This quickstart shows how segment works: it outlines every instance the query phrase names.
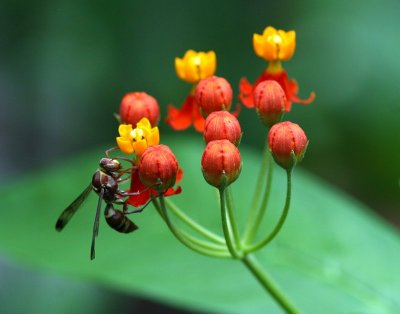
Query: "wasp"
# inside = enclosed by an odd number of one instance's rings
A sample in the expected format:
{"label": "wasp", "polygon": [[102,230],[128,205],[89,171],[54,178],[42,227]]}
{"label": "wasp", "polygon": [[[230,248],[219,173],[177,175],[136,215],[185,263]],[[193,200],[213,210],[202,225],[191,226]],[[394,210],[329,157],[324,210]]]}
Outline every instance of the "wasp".
{"label": "wasp", "polygon": [[[106,204],[104,212],[105,219],[108,225],[113,229],[122,233],[130,233],[138,229],[138,226],[125,215],[129,214],[141,212],[147,204],[140,208],[128,211],[127,197],[140,194],[139,192],[127,192],[118,188],[121,183],[130,178],[121,178],[125,174],[129,174],[129,172],[136,171],[134,167],[123,170],[120,162],[115,158],[109,158],[107,153],[107,158],[101,158],[99,165],[99,169],[93,174],[92,181],[76,199],[62,212],[57,221],[55,227],[57,231],[61,231],[67,224],[86,199],[92,190],[96,192],[99,196],[95,218],[93,228],[90,257],[92,261],[95,257],[95,241],[98,235],[100,214],[103,202],[103,200]],[[123,211],[114,208],[114,204],[123,206]]]}

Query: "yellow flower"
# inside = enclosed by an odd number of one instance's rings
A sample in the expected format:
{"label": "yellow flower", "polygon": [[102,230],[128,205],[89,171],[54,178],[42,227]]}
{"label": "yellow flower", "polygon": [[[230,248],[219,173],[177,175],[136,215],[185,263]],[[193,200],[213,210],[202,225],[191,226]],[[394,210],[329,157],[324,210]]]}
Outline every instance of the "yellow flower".
{"label": "yellow flower", "polygon": [[282,30],[278,30],[273,27],[269,26],[264,29],[263,35],[253,34],[253,46],[255,51],[257,55],[265,59],[270,62],[274,61],[289,60],[293,55],[295,50],[296,40],[296,35],[295,31],[290,31],[286,32]]}
{"label": "yellow flower", "polygon": [[193,84],[197,83],[201,80],[208,77],[212,76],[215,72],[216,66],[216,55],[214,51],[204,52],[197,52],[193,50],[187,50],[183,58],[175,58],[175,67],[178,77],[183,80]]}
{"label": "yellow flower", "polygon": [[134,153],[138,156],[142,155],[145,150],[150,146],[154,146],[159,144],[159,132],[158,127],[152,128],[150,123],[147,118],[142,118],[136,125],[136,129],[133,129],[131,124],[120,124],[118,131],[120,136],[116,138],[117,144],[119,148],[122,152],[126,154],[130,154]]}

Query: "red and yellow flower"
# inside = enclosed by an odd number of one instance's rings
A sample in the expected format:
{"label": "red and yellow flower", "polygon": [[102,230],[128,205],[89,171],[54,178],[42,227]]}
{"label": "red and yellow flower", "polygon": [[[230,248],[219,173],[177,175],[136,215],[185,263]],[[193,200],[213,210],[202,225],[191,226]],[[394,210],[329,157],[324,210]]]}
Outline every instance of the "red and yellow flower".
{"label": "red and yellow flower", "polygon": [[284,90],[286,97],[286,102],[285,111],[290,112],[292,102],[302,104],[310,104],[314,99],[316,94],[312,93],[307,99],[303,100],[299,98],[297,94],[299,89],[297,82],[293,79],[289,79],[288,74],[282,66],[280,61],[287,61],[293,56],[296,44],[296,36],[295,31],[290,31],[286,32],[282,30],[278,30],[268,25],[264,30],[263,34],[253,34],[253,47],[256,54],[269,62],[269,65],[256,81],[252,85],[246,78],[242,78],[239,85],[240,92],[239,97],[240,101],[248,108],[254,108],[253,93],[256,86],[261,82],[268,80],[273,80],[278,82]]}
{"label": "red and yellow flower", "polygon": [[[116,139],[118,147],[123,153],[136,155],[132,162],[133,166],[132,168],[130,189],[125,192],[138,194],[128,197],[127,204],[137,207],[145,204],[150,200],[152,196],[156,197],[159,191],[149,186],[150,176],[151,174],[156,180],[155,176],[159,176],[165,188],[164,195],[168,196],[181,193],[181,187],[173,188],[174,183],[180,181],[182,177],[182,171],[178,166],[176,159],[171,150],[166,145],[159,145],[159,139],[160,139],[158,127],[152,127],[148,119],[145,117],[140,120],[133,129],[131,124],[121,124],[119,127],[119,135]],[[144,160],[143,156],[146,156],[146,162],[141,162]],[[142,173],[139,171],[142,167]]]}
{"label": "red and yellow flower", "polygon": [[202,132],[204,128],[204,119],[200,112],[194,96],[194,89],[198,82],[203,79],[214,75],[216,68],[216,55],[214,51],[204,52],[197,52],[193,50],[188,50],[185,54],[183,58],[175,58],[175,66],[176,72],[179,78],[189,83],[194,84],[191,91],[185,100],[181,108],[179,109],[171,105],[168,108],[168,114],[166,121],[174,130],[182,130],[186,129],[193,124],[196,130]]}
{"label": "red and yellow flower", "polygon": [[117,144],[119,148],[122,152],[126,154],[130,154],[135,153],[137,156],[141,156],[148,147],[158,145],[160,137],[158,127],[152,127],[148,119],[143,117],[136,125],[136,129],[133,129],[131,124],[121,124],[118,130],[120,136],[116,138]]}

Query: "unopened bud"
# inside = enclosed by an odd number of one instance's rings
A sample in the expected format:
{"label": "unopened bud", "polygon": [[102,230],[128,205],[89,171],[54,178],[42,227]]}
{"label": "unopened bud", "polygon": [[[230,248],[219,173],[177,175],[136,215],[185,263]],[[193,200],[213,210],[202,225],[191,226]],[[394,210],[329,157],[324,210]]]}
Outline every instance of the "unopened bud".
{"label": "unopened bud", "polygon": [[144,92],[133,92],[125,95],[121,101],[120,110],[120,115],[121,123],[135,125],[144,117],[148,119],[152,127],[156,126],[159,120],[160,110],[159,106],[155,98],[151,96]]}
{"label": "unopened bud", "polygon": [[140,179],[145,186],[159,190],[164,191],[171,187],[175,184],[176,178],[178,171],[178,163],[176,158],[168,146],[164,145],[158,145],[147,148],[140,158],[139,167],[139,173]]}
{"label": "unopened bud", "polygon": [[308,143],[306,135],[300,126],[289,121],[285,121],[274,125],[270,130],[268,136],[268,140],[269,148],[276,162],[285,169],[289,170],[297,163],[303,159]]}
{"label": "unopened bud", "polygon": [[219,111],[224,110],[229,111],[231,106],[232,98],[232,89],[228,81],[224,78],[215,76],[211,76],[211,77],[201,80],[196,87],[195,92],[195,96],[196,102],[199,106],[205,118],[210,114],[215,111]]}
{"label": "unopened bud", "polygon": [[273,80],[267,80],[258,84],[254,91],[253,95],[254,99],[254,104],[258,114],[263,124],[269,127],[280,121],[285,111],[286,99],[285,93],[279,83]]}
{"label": "unopened bud", "polygon": [[215,111],[208,116],[205,121],[205,127],[203,135],[206,143],[215,140],[221,140],[225,139],[237,146],[239,145],[241,139],[242,133],[240,125],[236,117],[230,113],[226,111]]}
{"label": "unopened bud", "polygon": [[205,179],[209,184],[219,188],[224,188],[226,187],[237,179],[241,170],[241,158],[240,153],[236,146],[227,140],[216,140],[208,143],[204,151],[201,162],[203,175]]}

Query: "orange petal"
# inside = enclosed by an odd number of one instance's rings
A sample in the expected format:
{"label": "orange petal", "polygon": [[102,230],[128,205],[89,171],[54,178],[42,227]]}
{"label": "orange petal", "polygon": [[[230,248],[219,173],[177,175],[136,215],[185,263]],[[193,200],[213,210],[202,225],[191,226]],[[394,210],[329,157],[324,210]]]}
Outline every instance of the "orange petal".
{"label": "orange petal", "polygon": [[169,188],[164,192],[164,196],[170,196],[180,194],[182,192],[182,188],[179,186],[174,190],[173,188]]}
{"label": "orange petal", "polygon": [[134,193],[139,192],[140,194],[134,196],[130,196],[127,201],[128,204],[134,206],[134,207],[138,207],[147,203],[151,196],[151,192],[148,188],[143,185],[139,177],[139,171],[136,171],[132,173],[130,190],[127,192],[131,192]]}
{"label": "orange petal", "polygon": [[240,81],[239,86],[239,95],[238,97],[241,102],[248,108],[252,108],[254,107],[253,98],[253,87],[246,78],[242,78]]}
{"label": "orange petal", "polygon": [[191,100],[193,104],[192,107],[192,112],[194,128],[199,132],[203,132],[204,130],[205,120],[202,115],[199,108],[198,104],[195,101],[195,99],[193,95]]}
{"label": "orange petal", "polygon": [[167,115],[166,121],[173,129],[178,130],[182,130],[186,129],[191,125],[192,121],[192,109],[193,103],[191,99],[194,96],[189,95],[182,106],[181,109],[178,109],[172,105],[168,106],[168,117]]}

